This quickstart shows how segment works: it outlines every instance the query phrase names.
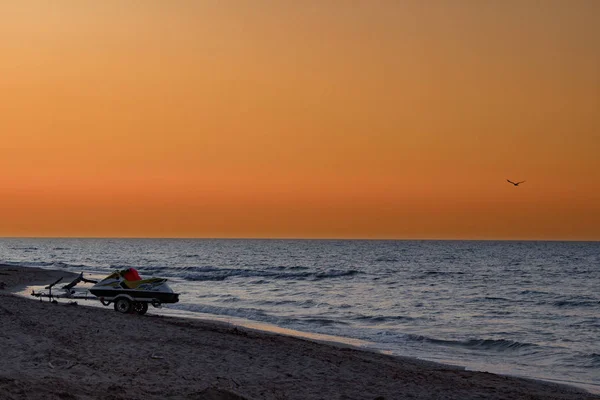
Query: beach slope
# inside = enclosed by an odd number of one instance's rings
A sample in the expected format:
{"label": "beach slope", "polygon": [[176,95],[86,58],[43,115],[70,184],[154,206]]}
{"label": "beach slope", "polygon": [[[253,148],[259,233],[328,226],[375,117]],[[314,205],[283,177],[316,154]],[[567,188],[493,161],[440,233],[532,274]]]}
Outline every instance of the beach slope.
{"label": "beach slope", "polygon": [[0,399],[104,399],[108,400],[135,399],[455,399],[600,399],[596,396],[568,387],[542,382],[469,371],[408,358],[401,358],[236,327],[227,324],[152,315],[141,316],[118,314],[110,308],[105,309],[35,301],[12,295],[9,290],[26,283],[48,283],[61,276],[72,277],[63,272],[4,266],[0,271],[0,304]]}

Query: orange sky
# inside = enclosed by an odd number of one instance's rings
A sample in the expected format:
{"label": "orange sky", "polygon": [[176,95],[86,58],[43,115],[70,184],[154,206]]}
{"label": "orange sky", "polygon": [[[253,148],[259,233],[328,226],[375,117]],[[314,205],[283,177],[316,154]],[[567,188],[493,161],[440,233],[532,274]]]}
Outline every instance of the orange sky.
{"label": "orange sky", "polygon": [[[0,236],[273,237],[532,239],[600,239],[600,2],[595,0],[553,1],[455,1],[241,0],[221,1],[22,0],[0,3]],[[504,179],[528,180],[517,189]]]}

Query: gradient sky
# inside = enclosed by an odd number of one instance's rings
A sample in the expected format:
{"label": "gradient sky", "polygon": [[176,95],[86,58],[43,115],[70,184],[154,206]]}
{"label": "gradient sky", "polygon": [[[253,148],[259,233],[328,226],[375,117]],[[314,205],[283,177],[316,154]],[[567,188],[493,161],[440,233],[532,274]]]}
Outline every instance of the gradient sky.
{"label": "gradient sky", "polygon": [[[129,1],[116,0],[0,1],[0,236],[386,238],[551,239],[600,240],[600,1],[469,0],[425,1],[329,0]],[[517,189],[504,179],[528,180]]]}

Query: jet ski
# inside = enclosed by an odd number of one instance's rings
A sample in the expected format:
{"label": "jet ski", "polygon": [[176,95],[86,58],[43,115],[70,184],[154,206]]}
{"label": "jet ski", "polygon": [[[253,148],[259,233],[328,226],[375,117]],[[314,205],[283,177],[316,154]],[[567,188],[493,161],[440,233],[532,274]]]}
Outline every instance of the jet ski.
{"label": "jet ski", "polygon": [[167,279],[163,278],[158,278],[142,279],[136,269],[129,268],[124,270],[116,271],[97,283],[89,289],[89,292],[99,298],[103,305],[108,305],[114,301],[114,309],[119,312],[124,313],[135,312],[139,314],[145,314],[148,308],[148,304],[152,304],[155,307],[159,307],[164,303],[177,303],[179,300],[179,293],[174,293],[167,283]]}
{"label": "jet ski", "polygon": [[[114,310],[123,313],[136,313],[142,315],[147,312],[149,303],[155,307],[159,307],[164,303],[178,303],[180,294],[174,292],[166,283],[167,279],[159,278],[142,279],[136,269],[129,268],[124,270],[116,271],[99,282],[84,278],[83,272],[70,283],[61,288],[62,292],[57,293],[52,290],[63,278],[58,279],[53,283],[45,287],[48,292],[38,292],[32,291],[31,295],[41,299],[46,298],[51,302],[56,303],[56,299],[79,300],[99,300],[105,307],[114,302]],[[81,282],[95,284],[89,288],[75,288]]]}

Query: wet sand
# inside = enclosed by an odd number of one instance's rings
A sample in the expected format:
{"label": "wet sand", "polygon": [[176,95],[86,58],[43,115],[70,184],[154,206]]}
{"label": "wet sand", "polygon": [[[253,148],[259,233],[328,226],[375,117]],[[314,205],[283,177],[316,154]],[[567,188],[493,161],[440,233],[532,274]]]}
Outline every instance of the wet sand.
{"label": "wet sand", "polygon": [[67,282],[76,275],[58,271],[0,266],[0,399],[98,399],[117,400],[124,399],[418,399],[600,399],[600,397],[567,386],[485,373],[465,371],[459,368],[408,358],[395,357],[362,350],[247,329],[223,323],[152,315],[152,308],[146,316],[115,313],[112,309],[70,305],[63,301],[58,304],[26,299],[10,293],[19,286],[50,283],[61,276]]}

